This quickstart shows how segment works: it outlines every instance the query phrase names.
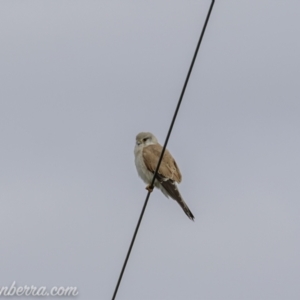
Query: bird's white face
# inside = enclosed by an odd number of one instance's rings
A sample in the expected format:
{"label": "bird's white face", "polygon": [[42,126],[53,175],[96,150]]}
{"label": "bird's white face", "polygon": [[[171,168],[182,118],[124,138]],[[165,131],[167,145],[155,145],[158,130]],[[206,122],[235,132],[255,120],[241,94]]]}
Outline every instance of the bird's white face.
{"label": "bird's white face", "polygon": [[146,132],[140,132],[136,137],[136,145],[135,147],[140,149],[145,147],[149,145],[158,143],[156,138],[152,133]]}

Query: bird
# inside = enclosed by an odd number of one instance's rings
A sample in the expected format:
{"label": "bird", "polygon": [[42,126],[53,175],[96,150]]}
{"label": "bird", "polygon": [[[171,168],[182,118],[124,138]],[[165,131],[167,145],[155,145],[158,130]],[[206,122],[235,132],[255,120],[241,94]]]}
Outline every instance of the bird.
{"label": "bird", "polygon": [[151,184],[163,147],[158,142],[157,138],[151,132],[140,132],[136,137],[136,142],[134,150],[135,160],[135,164],[138,174],[147,185],[146,188],[151,193],[155,187],[161,190],[164,195],[173,199],[179,204],[189,219],[194,220],[194,216],[182,197],[176,183],[180,183],[183,178],[175,160],[166,148],[154,183],[154,187]]}

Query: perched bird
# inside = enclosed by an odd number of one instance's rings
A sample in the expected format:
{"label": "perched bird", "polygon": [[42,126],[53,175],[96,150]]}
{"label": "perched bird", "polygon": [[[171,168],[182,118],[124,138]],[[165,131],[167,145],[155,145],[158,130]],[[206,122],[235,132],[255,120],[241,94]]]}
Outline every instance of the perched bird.
{"label": "perched bird", "polygon": [[[134,151],[135,157],[135,164],[139,175],[148,186],[145,188],[152,193],[153,188],[150,186],[155,172],[162,149],[162,146],[158,142],[155,136],[149,132],[141,132],[136,137],[136,143]],[[168,150],[166,149],[155,181],[154,186],[160,189],[166,197],[170,197],[178,202],[178,203],[184,211],[187,216],[192,220],[194,220],[194,216],[183,199],[176,184],[181,182],[182,177],[179,169],[174,159]]]}

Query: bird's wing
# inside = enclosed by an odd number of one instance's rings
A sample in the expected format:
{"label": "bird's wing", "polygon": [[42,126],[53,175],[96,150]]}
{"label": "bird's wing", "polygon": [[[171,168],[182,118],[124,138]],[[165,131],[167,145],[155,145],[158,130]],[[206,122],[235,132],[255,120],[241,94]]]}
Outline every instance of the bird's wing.
{"label": "bird's wing", "polygon": [[[163,177],[167,179],[170,179],[179,183],[181,182],[182,177],[179,169],[174,159],[168,150],[166,148],[158,173]],[[159,144],[154,144],[144,147],[143,152],[143,156],[144,162],[148,170],[154,173],[157,166],[160,155],[162,150],[162,146]]]}
{"label": "bird's wing", "polygon": [[[194,216],[185,202],[182,197],[176,185],[176,182],[180,183],[182,178],[180,171],[175,161],[167,149],[166,149],[156,178],[164,189],[168,196],[177,201],[188,217],[192,220],[194,220]],[[163,147],[159,144],[153,144],[148,146],[143,149],[143,156],[144,162],[147,168],[150,172],[154,173]]]}

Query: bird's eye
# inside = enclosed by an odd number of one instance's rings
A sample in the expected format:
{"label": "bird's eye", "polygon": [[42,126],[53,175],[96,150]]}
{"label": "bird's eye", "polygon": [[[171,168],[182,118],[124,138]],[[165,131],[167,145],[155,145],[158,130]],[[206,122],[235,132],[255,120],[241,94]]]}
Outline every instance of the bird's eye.
{"label": "bird's eye", "polygon": [[144,142],[146,142],[148,138],[144,138],[143,141]]}

